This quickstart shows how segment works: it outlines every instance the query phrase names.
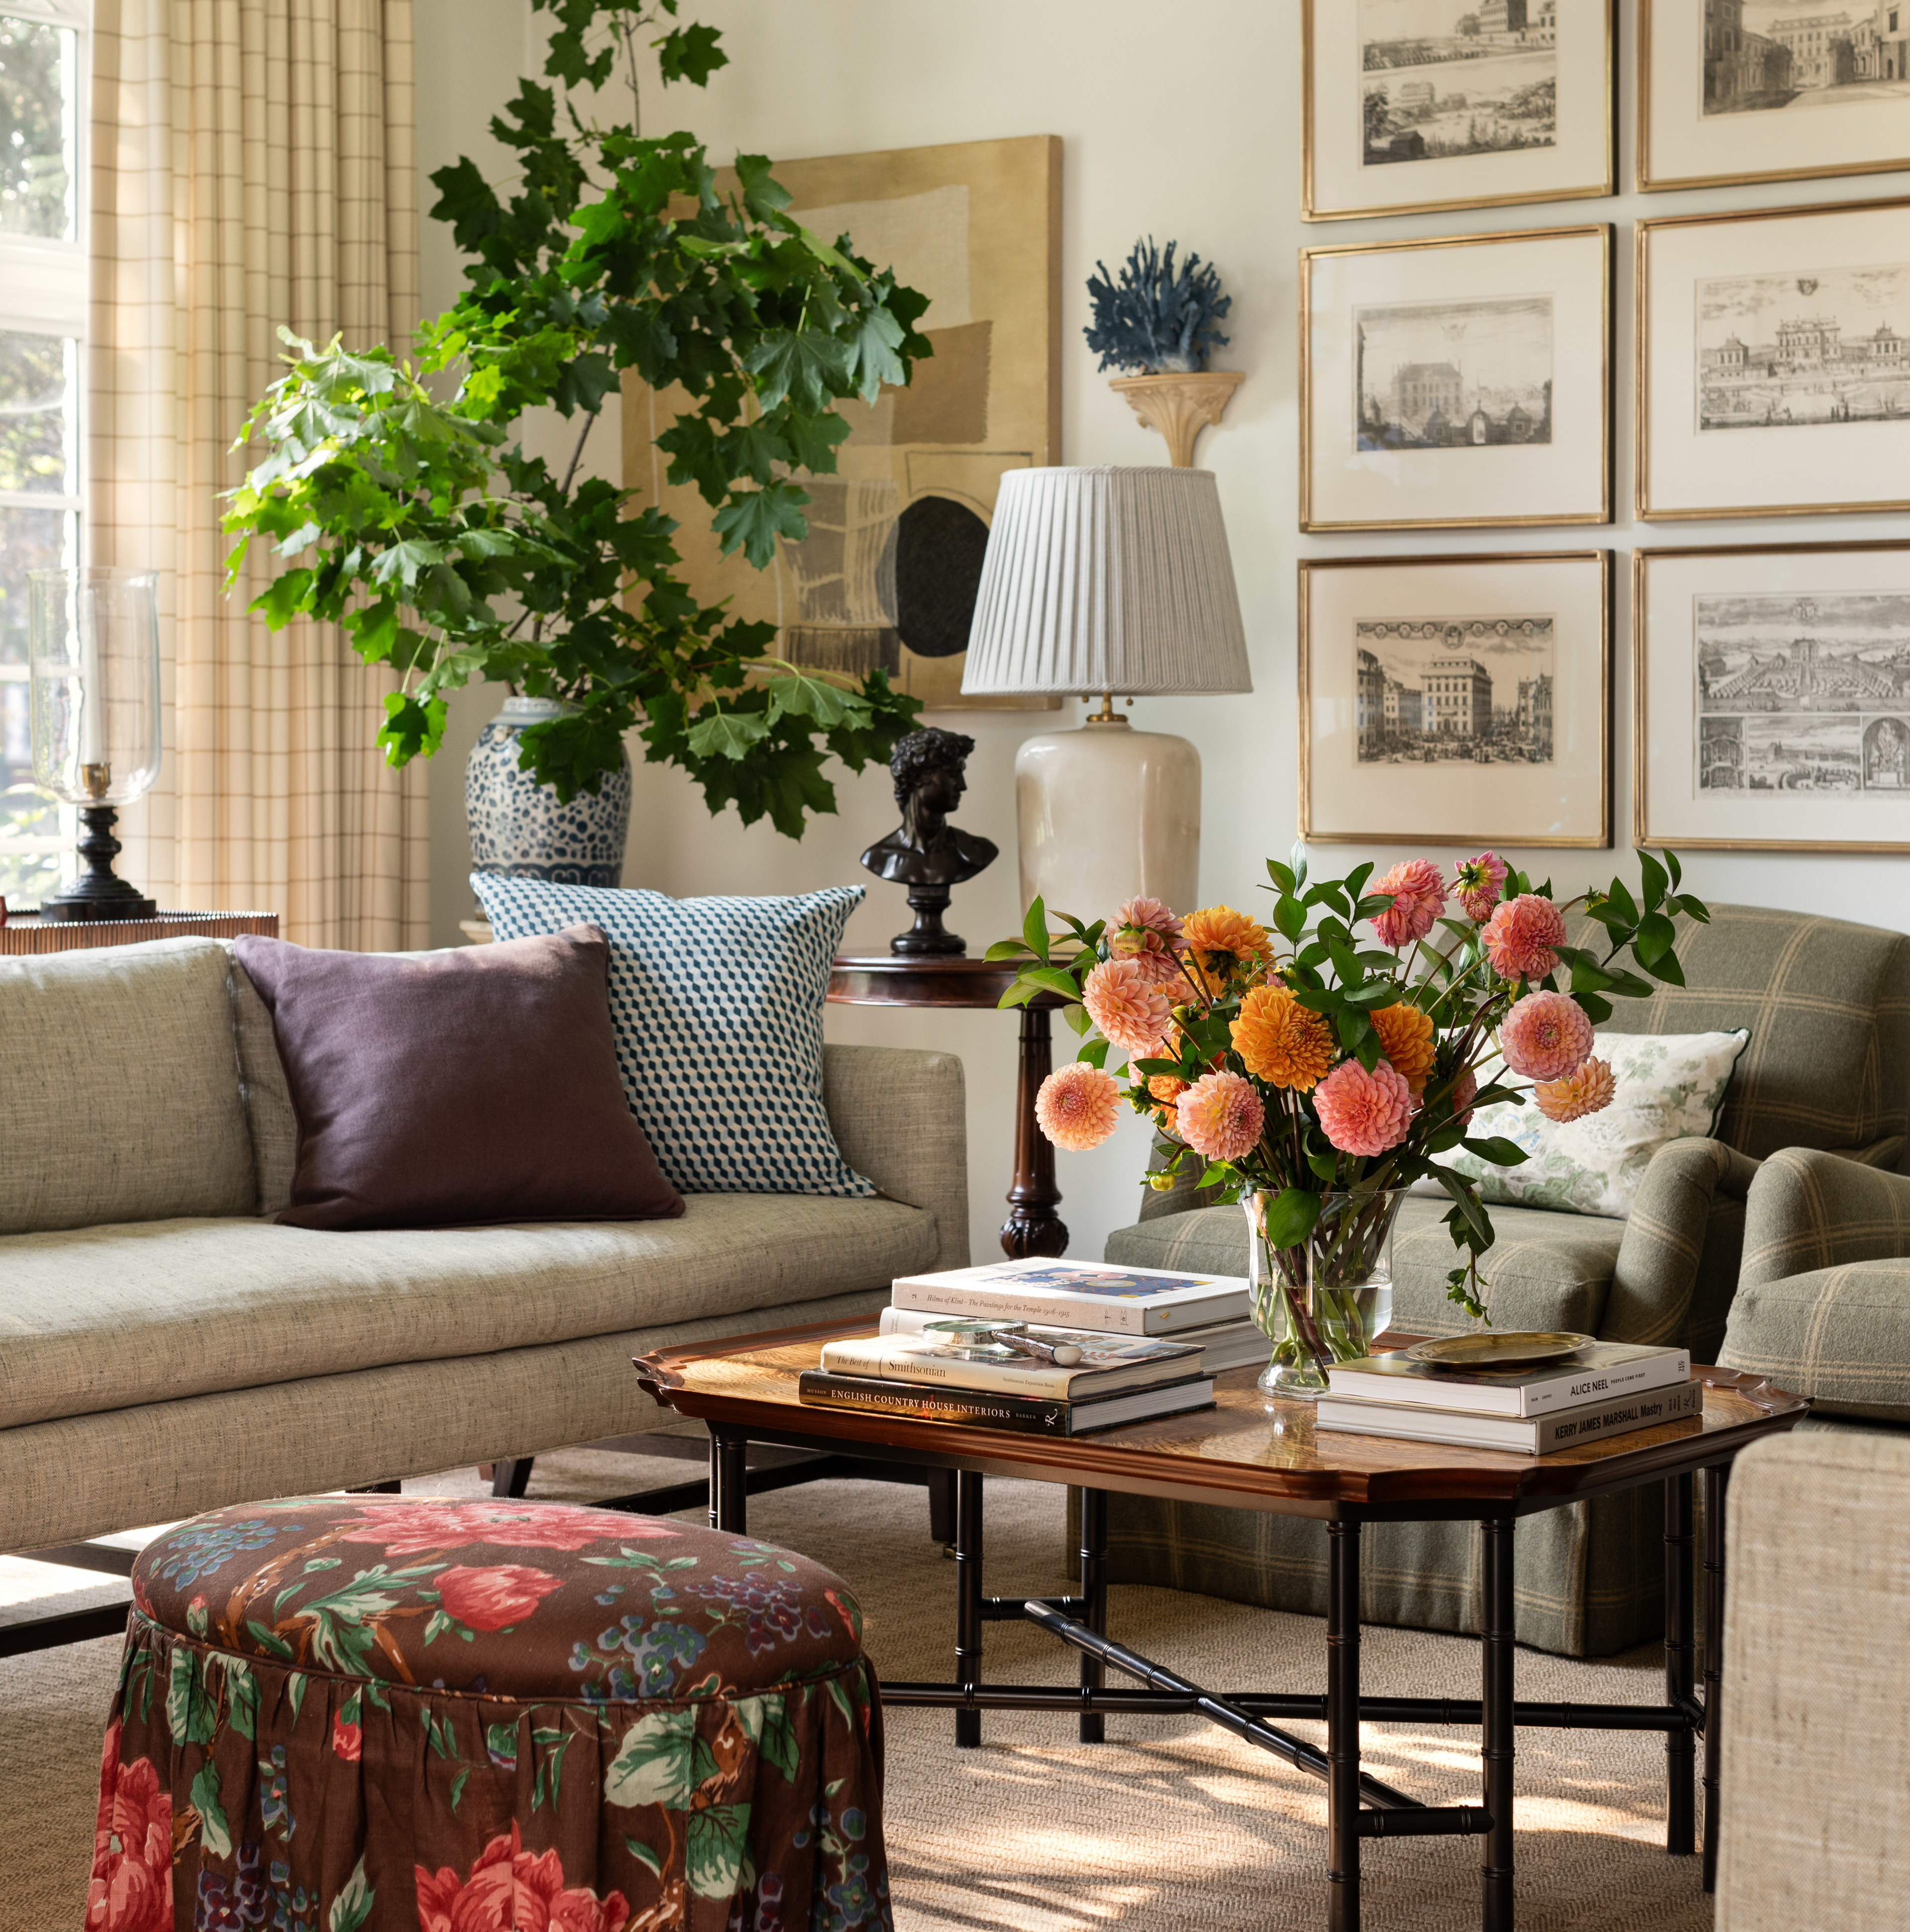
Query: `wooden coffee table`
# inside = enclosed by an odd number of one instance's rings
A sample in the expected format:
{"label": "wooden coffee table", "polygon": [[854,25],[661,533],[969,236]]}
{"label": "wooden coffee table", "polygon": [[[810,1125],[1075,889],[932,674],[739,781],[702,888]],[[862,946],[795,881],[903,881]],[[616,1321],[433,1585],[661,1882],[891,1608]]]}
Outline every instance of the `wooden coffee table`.
{"label": "wooden coffee table", "polygon": [[[659,1402],[705,1423],[710,1433],[709,1517],[718,1528],[746,1533],[747,1448],[754,1442],[823,1451],[817,1474],[838,1472],[850,1456],[955,1473],[956,1624],[953,1682],[885,1684],[886,1703],[953,1708],[959,1744],[976,1744],[983,1710],[1075,1709],[1084,1742],[1099,1742],[1108,1712],[1198,1713],[1328,1785],[1327,1924],[1336,1932],[1357,1932],[1361,1840],[1405,1835],[1476,1834],[1482,1838],[1483,1923],[1488,1932],[1510,1932],[1513,1923],[1513,1748],[1518,1726],[1663,1730],[1667,1740],[1667,1851],[1693,1852],[1697,1736],[1705,1738],[1704,1885],[1713,1888],[1717,1839],[1719,1676],[1723,1636],[1725,1495],[1730,1462],[1751,1440],[1794,1426],[1810,1402],[1729,1370],[1694,1370],[1707,1384],[1703,1415],[1540,1457],[1315,1432],[1309,1405],[1263,1397],[1249,1368],[1221,1375],[1215,1408],[1078,1438],[1024,1436],[802,1406],[796,1381],[827,1339],[873,1331],[867,1323],[814,1324],[638,1357],[643,1385]],[[1324,1696],[1215,1694],[1132,1652],[1106,1634],[1105,1497],[1108,1490],[1312,1517],[1324,1522],[1329,1543],[1328,1672]],[[1664,1702],[1648,1706],[1519,1702],[1514,1696],[1513,1549],[1518,1518],[1655,1480],[1666,1485],[1666,1664]],[[1480,1700],[1362,1696],[1358,1671],[1360,1528],[1368,1521],[1477,1520],[1484,1529],[1485,1611]],[[991,1475],[1080,1486],[1082,1493],[1080,1594],[1047,1600],[988,1598],[982,1592],[984,1479]],[[1430,1808],[1361,1772],[1358,1726],[1362,1720],[1479,1725],[1483,1744],[1483,1800],[1479,1807]],[[1083,1652],[1079,1688],[983,1684],[982,1629],[987,1622],[1027,1618]],[[1694,1683],[1693,1476],[1705,1478],[1707,1606],[1704,1695]],[[1324,1754],[1273,1720],[1325,1720]],[[1108,1688],[1110,1666],[1144,1688]]]}

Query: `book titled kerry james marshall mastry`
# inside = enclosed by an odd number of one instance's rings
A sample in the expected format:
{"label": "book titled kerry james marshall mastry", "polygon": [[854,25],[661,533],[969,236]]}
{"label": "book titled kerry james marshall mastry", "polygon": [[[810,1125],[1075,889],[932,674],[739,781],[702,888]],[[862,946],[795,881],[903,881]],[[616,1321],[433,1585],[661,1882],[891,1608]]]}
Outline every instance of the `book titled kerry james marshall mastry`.
{"label": "book titled kerry james marshall mastry", "polygon": [[1136,1335],[1167,1334],[1246,1316],[1251,1310],[1248,1283],[1242,1278],[1033,1258],[895,1279],[891,1301],[897,1309],[929,1311],[940,1316],[988,1318]]}

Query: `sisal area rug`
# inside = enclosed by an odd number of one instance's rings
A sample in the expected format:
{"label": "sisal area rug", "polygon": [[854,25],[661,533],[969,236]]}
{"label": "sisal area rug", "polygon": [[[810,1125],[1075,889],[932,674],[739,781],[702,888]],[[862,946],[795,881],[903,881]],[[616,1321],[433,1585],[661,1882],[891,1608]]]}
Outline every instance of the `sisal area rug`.
{"label": "sisal area rug", "polygon": [[[887,1834],[900,1932],[1243,1931],[1317,1926],[1324,1921],[1324,1786],[1195,1718],[1110,1718],[1107,1744],[1079,1745],[1071,1718],[1044,1714],[985,1716],[981,1750],[956,1751],[948,1712],[888,1712]],[[1657,1735],[1519,1732],[1517,1919],[1525,1932],[1703,1932],[1713,1923],[1695,1859],[1669,1859],[1663,1851],[1663,1742]],[[0,1663],[0,1843],[7,1846],[0,1932],[81,1932],[96,1798],[99,1740],[115,1678],[118,1644],[106,1640]],[[885,1676],[914,1678],[952,1676],[952,1568],[928,1538],[925,1498],[918,1489],[862,1483],[817,1484],[752,1499],[751,1533],[800,1549],[844,1574],[865,1606],[869,1652]],[[1325,1683],[1322,1624],[1166,1591],[1130,1587],[1113,1592],[1112,1630],[1138,1648],[1213,1688],[1318,1692]],[[1468,1932],[1480,1922],[1476,1840],[1369,1842],[1363,1850],[1366,1924],[1377,1932]],[[995,1483],[989,1488],[986,1587],[994,1594],[1063,1592],[1063,1492],[1036,1484]],[[1477,1734],[1436,1726],[1369,1726],[1365,1762],[1378,1776],[1435,1804],[1478,1802]],[[1363,1636],[1364,1684],[1380,1694],[1477,1695],[1478,1646],[1467,1640],[1379,1629]],[[1579,1664],[1521,1651],[1519,1694],[1537,1700],[1652,1701],[1662,1694],[1661,1658],[1654,1647],[1602,1664]],[[538,1461],[532,1494],[579,1502],[685,1478],[685,1465],[578,1449]],[[71,1591],[75,1572],[0,1559],[0,1616],[36,1614],[124,1594],[110,1580]],[[987,1674],[1014,1682],[1073,1682],[1077,1660],[1032,1628],[987,1625]],[[416,1493],[484,1493],[469,1470],[406,1484]]]}

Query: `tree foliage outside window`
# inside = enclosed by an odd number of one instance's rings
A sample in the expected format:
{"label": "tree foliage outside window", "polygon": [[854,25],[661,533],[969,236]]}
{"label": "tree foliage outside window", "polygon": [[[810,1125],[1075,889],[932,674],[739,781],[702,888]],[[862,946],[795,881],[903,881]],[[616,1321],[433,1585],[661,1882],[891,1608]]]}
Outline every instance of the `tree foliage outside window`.
{"label": "tree foliage outside window", "polygon": [[64,239],[72,232],[72,173],[66,133],[67,93],[73,58],[73,34],[70,28],[0,14],[0,232]]}
{"label": "tree foliage outside window", "polygon": [[[790,837],[835,802],[823,765],[832,755],[853,771],[885,758],[921,708],[875,671],[862,678],[801,668],[771,654],[776,628],[700,602],[680,573],[674,520],[605,479],[578,476],[586,442],[625,370],[684,398],[675,422],[658,439],[671,482],[699,490],[723,548],[761,568],[807,530],[801,474],[830,475],[849,428],[835,405],[907,382],[913,361],[933,352],[915,326],[928,301],[853,251],[801,226],[765,157],[739,155],[734,193],[721,193],[707,151],[687,133],[645,138],[638,122],[638,42],[651,32],[664,80],[702,86],[727,60],[715,28],[673,20],[679,0],[532,0],[553,22],[542,83],[527,78],[491,128],[518,164],[513,184],[500,192],[468,158],[433,175],[441,218],[470,259],[464,295],[420,330],[415,364],[388,351],[294,342],[290,369],[254,410],[248,431],[268,452],[234,496],[234,574],[254,537],[290,564],[255,604],[276,628],[301,615],[343,624],[358,654],[403,673],[379,738],[395,764],[439,747],[448,692],[481,676],[570,707],[523,734],[523,761],[565,797],[596,789],[634,729],[650,759],[688,771],[714,811],[733,802],[745,824],[765,815]],[[561,472],[509,439],[525,410],[547,403],[577,426],[574,447]],[[602,124],[595,116],[628,89],[629,117]]]}

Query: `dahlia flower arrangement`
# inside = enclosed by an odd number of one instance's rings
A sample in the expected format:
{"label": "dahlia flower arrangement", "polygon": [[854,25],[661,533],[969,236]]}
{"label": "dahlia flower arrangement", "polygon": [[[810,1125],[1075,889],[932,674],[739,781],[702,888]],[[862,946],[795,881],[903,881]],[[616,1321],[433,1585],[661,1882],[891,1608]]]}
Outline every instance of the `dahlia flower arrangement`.
{"label": "dahlia flower arrangement", "polygon": [[[1444,1219],[1460,1259],[1447,1280],[1450,1298],[1483,1320],[1477,1264],[1495,1235],[1475,1183],[1439,1160],[1458,1147],[1499,1166],[1526,1158],[1510,1140],[1468,1134],[1477,1108],[1511,1100],[1563,1123],[1597,1113],[1613,1099],[1612,1068],[1594,1054],[1595,1024],[1610,1016],[1612,998],[1648,997],[1654,980],[1681,985],[1673,919],[1709,916],[1682,884],[1678,858],[1639,853],[1636,892],[1621,880],[1562,904],[1491,851],[1459,862],[1450,877],[1428,860],[1407,861],[1375,880],[1369,863],[1341,878],[1310,880],[1303,847],[1286,863],[1269,862],[1271,915],[1267,923],[1224,904],[1177,915],[1156,899],[1135,898],[1092,926],[1062,914],[1057,934],[1037,898],[1020,940],[991,947],[989,956],[1025,962],[1003,1005],[1057,993],[1082,1043],[1078,1058],[1047,1078],[1036,1099],[1039,1125],[1057,1147],[1086,1150],[1113,1134],[1122,1102],[1154,1120],[1166,1155],[1150,1183],[1165,1190],[1181,1176],[1267,1204],[1258,1225],[1285,1284],[1318,1284],[1324,1250],[1354,1262],[1408,1184],[1433,1180],[1452,1200]],[[1570,945],[1566,915],[1576,908],[1603,931],[1597,946]]]}

